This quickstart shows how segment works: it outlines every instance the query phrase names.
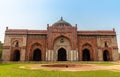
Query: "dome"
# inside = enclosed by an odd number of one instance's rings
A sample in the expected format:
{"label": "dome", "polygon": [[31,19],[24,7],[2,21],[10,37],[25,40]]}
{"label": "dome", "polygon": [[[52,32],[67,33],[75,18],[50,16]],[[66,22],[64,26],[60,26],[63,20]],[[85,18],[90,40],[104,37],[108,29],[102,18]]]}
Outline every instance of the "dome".
{"label": "dome", "polygon": [[53,26],[71,26],[71,24],[63,20],[62,16],[61,19],[52,25]]}

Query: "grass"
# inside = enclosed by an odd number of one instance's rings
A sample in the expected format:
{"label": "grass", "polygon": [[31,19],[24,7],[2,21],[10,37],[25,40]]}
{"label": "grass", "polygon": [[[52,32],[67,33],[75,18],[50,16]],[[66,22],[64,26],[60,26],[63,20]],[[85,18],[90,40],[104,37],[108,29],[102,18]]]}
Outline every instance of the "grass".
{"label": "grass", "polygon": [[[120,77],[120,72],[116,72],[103,70],[101,71],[102,70],[94,71],[81,71],[77,72],[63,71],[46,71],[41,69],[39,70],[35,70],[23,69],[17,68],[20,66],[25,66],[31,64],[35,64],[33,63],[4,63],[6,64],[2,63],[4,64],[0,64],[0,77]],[[100,62],[96,63],[98,62],[92,62],[90,63],[99,64],[103,64],[105,65],[110,63],[108,62],[109,63],[104,62],[98,63]],[[83,61],[82,63],[84,63]],[[85,63],[86,65],[86,62]]]}

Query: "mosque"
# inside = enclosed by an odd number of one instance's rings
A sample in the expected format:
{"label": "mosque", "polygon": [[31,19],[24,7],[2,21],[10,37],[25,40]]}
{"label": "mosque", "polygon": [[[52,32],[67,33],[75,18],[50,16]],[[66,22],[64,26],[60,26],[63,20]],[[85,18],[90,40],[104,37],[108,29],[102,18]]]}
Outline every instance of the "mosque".
{"label": "mosque", "polygon": [[47,29],[45,30],[37,30],[19,29],[10,29],[7,27],[6,26],[5,36],[2,54],[2,60],[5,61],[115,61],[119,60],[119,56],[118,49],[116,34],[115,29],[111,30],[102,30],[88,31],[78,30],[77,28],[77,24],[75,25],[74,26],[67,22],[61,17],[61,19],[53,24],[51,25],[47,24]]}

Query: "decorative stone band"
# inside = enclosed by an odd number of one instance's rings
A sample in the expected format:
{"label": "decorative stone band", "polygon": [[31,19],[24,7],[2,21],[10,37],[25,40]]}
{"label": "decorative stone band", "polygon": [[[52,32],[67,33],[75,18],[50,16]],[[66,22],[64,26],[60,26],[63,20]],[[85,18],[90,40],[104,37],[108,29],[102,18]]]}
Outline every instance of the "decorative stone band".
{"label": "decorative stone band", "polygon": [[18,34],[16,35],[21,34],[47,34],[47,30],[33,30],[21,29],[10,29],[6,30],[5,34]]}
{"label": "decorative stone band", "polygon": [[3,46],[3,49],[10,49],[10,46]]}
{"label": "decorative stone band", "polygon": [[116,35],[116,32],[112,30],[107,30],[103,31],[79,31],[77,32],[79,36],[80,35]]}

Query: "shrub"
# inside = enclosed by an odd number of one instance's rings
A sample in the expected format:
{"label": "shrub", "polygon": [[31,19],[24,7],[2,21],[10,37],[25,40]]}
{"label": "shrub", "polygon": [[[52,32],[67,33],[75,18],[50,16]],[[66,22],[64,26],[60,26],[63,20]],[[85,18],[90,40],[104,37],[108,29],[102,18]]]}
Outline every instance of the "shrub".
{"label": "shrub", "polygon": [[0,41],[0,59],[1,61],[2,51],[2,45],[3,45]]}

